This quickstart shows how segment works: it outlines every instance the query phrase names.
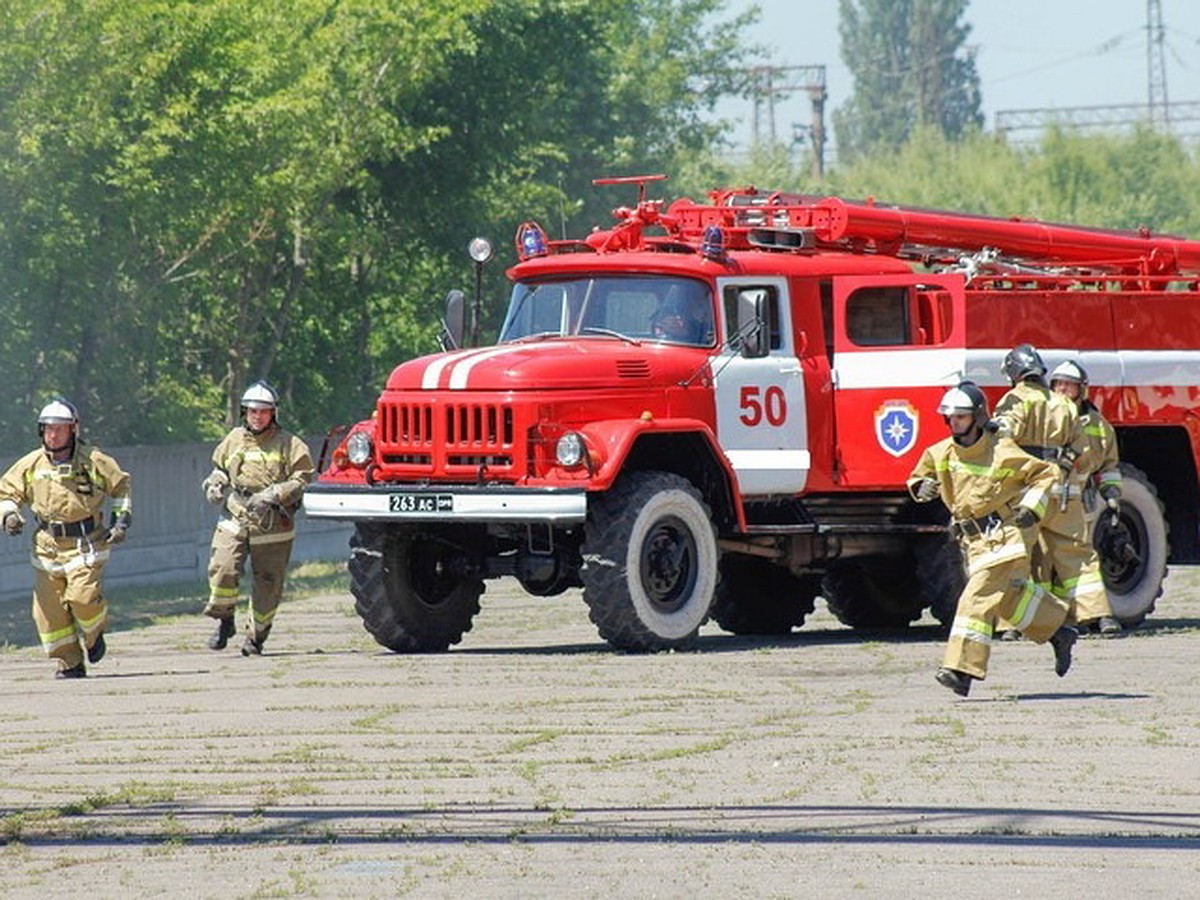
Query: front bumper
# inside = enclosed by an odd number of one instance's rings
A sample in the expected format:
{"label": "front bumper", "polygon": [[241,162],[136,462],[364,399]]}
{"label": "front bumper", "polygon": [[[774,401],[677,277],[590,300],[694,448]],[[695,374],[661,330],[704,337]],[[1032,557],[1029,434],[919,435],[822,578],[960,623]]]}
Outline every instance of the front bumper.
{"label": "front bumper", "polygon": [[507,523],[521,522],[569,525],[584,522],[587,508],[586,492],[581,489],[448,486],[356,485],[314,484],[307,488],[303,496],[303,507],[308,517],[354,521],[390,521]]}

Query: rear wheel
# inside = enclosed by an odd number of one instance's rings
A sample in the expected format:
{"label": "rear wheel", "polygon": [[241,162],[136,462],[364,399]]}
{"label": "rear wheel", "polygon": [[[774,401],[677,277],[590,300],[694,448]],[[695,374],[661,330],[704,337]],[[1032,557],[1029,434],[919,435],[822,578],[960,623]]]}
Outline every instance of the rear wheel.
{"label": "rear wheel", "polygon": [[813,611],[816,597],[820,590],[820,574],[796,576],[789,570],[766,559],[742,554],[727,553],[720,560],[721,577],[711,615],[723,630],[740,635],[784,635],[803,624],[807,615]]}
{"label": "rear wheel", "polygon": [[351,552],[349,570],[356,609],[367,631],[383,646],[400,653],[442,651],[459,642],[479,610],[484,585],[481,579],[467,574],[465,561],[469,558],[462,547],[460,534],[365,523],[358,525],[350,540]]}
{"label": "rear wheel", "polygon": [[1169,554],[1168,529],[1163,506],[1154,486],[1140,469],[1127,463],[1120,463],[1123,482],[1119,511],[1114,522],[1112,513],[1103,507],[1093,527],[1093,543],[1099,556],[1104,580],[1114,615],[1124,625],[1130,627],[1140,624],[1153,610],[1162,591],[1167,569],[1166,561]]}
{"label": "rear wheel", "polygon": [[960,548],[956,541],[945,535],[921,539],[916,546],[917,577],[922,595],[933,617],[946,627],[953,621],[958,599],[966,582],[966,571]]}
{"label": "rear wheel", "polygon": [[601,636],[615,648],[634,651],[656,651],[690,645],[708,616],[718,578],[718,553],[711,513],[693,484],[678,475],[661,472],[634,472],[621,476],[608,493],[590,498],[583,550],[583,596]]}
{"label": "rear wheel", "polygon": [[921,615],[923,603],[915,572],[915,563],[910,556],[900,557],[861,557],[837,562],[830,568],[822,582],[822,591],[829,609],[843,624],[857,628],[903,628]]}

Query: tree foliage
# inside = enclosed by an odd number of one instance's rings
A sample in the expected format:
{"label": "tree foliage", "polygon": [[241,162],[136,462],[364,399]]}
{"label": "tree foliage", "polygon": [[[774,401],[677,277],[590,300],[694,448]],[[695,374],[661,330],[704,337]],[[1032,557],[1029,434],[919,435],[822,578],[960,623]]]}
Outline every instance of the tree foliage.
{"label": "tree foliage", "polygon": [[[738,46],[737,26],[721,27],[721,0],[237,0],[9,0],[0,11],[0,351],[9,375],[0,388],[0,450],[25,446],[34,411],[50,392],[63,392],[80,405],[91,433],[113,444],[213,437],[233,419],[243,384],[263,376],[281,387],[290,425],[310,432],[365,413],[392,365],[433,346],[435,315],[445,288],[470,277],[462,248],[474,233],[509,236],[520,220],[533,214],[560,226],[583,212],[594,176],[670,169],[678,158],[712,140],[717,128],[704,119]],[[504,251],[487,272],[490,317],[502,306]]]}
{"label": "tree foliage", "polygon": [[968,0],[839,0],[841,54],[853,77],[853,93],[849,101],[833,115],[840,157],[846,160],[878,146],[896,148],[918,129],[933,128],[953,139],[982,124],[980,83],[973,55],[966,43],[971,27],[962,20]]}

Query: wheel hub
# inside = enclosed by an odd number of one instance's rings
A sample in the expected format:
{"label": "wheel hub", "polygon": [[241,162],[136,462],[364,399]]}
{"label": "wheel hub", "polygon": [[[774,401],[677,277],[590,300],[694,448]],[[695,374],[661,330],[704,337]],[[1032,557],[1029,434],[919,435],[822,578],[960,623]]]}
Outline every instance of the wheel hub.
{"label": "wheel hub", "polygon": [[672,517],[656,523],[646,536],[641,553],[641,582],[649,600],[657,606],[667,611],[677,610],[687,602],[697,577],[695,561],[697,552],[693,536],[681,521]]}

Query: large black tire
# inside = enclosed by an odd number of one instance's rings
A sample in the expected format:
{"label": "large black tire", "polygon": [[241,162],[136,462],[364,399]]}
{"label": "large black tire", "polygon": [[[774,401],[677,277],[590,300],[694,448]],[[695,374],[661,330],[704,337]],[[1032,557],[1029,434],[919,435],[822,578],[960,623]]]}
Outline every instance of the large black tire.
{"label": "large black tire", "polygon": [[1168,530],[1164,509],[1156,489],[1143,471],[1128,463],[1120,463],[1123,485],[1117,525],[1113,526],[1111,513],[1103,508],[1093,526],[1093,543],[1100,557],[1101,568],[1114,615],[1126,628],[1138,625],[1154,610],[1157,599],[1162,593],[1169,553]]}
{"label": "large black tire", "polygon": [[833,564],[823,579],[822,591],[830,612],[844,624],[858,629],[905,628],[922,614],[923,601],[916,575],[916,564],[910,555],[901,558],[879,557],[854,558]]}
{"label": "large black tire", "polygon": [[718,551],[711,513],[693,484],[678,475],[660,472],[634,472],[621,476],[608,493],[590,498],[583,548],[583,594],[591,620],[613,648],[638,652],[650,652],[689,646],[706,620],[718,580]]}
{"label": "large black tire", "polygon": [[482,580],[457,574],[450,560],[463,558],[463,551],[448,539],[448,534],[364,522],[358,525],[350,540],[351,556],[348,565],[356,609],[367,631],[383,646],[398,653],[440,652],[459,642],[480,609],[479,599],[485,588]]}
{"label": "large black tire", "polygon": [[724,631],[740,635],[786,635],[795,627],[802,626],[807,615],[814,610],[816,596],[820,590],[820,575],[796,576],[789,570],[766,559],[743,554],[725,553],[720,560],[720,579],[711,613],[712,617]]}
{"label": "large black tire", "polygon": [[919,539],[915,549],[918,582],[925,603],[929,608],[932,616],[945,626],[951,625],[956,611],[958,599],[966,582],[966,571],[959,544],[947,535]]}

